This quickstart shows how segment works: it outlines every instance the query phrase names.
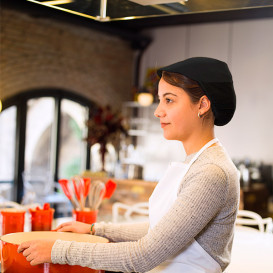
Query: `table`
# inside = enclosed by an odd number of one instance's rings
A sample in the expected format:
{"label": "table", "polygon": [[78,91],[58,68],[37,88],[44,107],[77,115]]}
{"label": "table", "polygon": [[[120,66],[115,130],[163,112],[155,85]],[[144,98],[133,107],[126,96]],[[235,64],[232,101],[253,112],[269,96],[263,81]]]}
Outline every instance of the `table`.
{"label": "table", "polygon": [[257,230],[253,228],[239,226],[235,228],[235,233],[232,251],[231,263],[225,271],[225,273],[273,273],[273,234],[262,233]]}

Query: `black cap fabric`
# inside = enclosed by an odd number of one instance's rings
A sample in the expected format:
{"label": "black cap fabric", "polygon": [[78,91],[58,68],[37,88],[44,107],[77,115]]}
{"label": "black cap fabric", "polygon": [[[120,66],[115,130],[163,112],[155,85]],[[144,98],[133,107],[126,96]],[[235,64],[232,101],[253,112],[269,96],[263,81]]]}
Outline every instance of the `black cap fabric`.
{"label": "black cap fabric", "polygon": [[214,114],[215,118],[214,124],[218,126],[222,126],[228,123],[232,118],[234,114],[236,107],[236,97],[234,88],[233,83],[232,76],[226,63],[216,59],[204,57],[193,57],[195,58],[190,58],[159,69],[157,72],[160,78],[161,78],[163,71],[178,73],[183,75],[197,82],[211,102],[212,110]]}

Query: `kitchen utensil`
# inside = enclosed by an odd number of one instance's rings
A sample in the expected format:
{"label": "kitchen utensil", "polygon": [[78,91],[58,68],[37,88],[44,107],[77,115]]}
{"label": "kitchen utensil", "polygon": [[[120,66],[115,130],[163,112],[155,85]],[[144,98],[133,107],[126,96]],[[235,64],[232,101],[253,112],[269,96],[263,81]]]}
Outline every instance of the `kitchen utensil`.
{"label": "kitchen utensil", "polygon": [[105,189],[105,187],[104,183],[98,180],[94,180],[96,181],[92,181],[90,188],[89,194],[88,196],[89,206],[90,210],[96,210],[99,206],[103,197]]}
{"label": "kitchen utensil", "polygon": [[96,210],[97,210],[101,203],[105,194],[105,184],[103,183],[99,183],[95,191],[93,202],[93,208],[91,209]]}
{"label": "kitchen utensil", "polygon": [[83,199],[84,189],[83,180],[79,177],[77,176],[73,178],[72,181],[74,189],[74,192],[76,197],[81,210],[85,209],[84,208]]}
{"label": "kitchen utensil", "polygon": [[96,243],[106,243],[109,241],[107,239],[97,236],[84,234],[80,234],[68,232],[34,231],[36,232],[24,232],[9,234],[5,235],[1,237],[2,255],[1,261],[2,265],[1,272],[4,273],[47,273],[53,273],[57,272],[68,273],[104,273],[104,270],[96,270],[84,267],[78,266],[63,265],[57,264],[47,263],[35,266],[31,266],[22,253],[17,252],[18,245],[26,241],[40,239],[51,239],[55,240],[59,239],[67,241],[87,242]]}
{"label": "kitchen utensil", "polygon": [[61,179],[58,181],[61,186],[63,191],[66,196],[70,201],[74,209],[78,208],[77,207],[76,202],[75,204],[74,196],[73,196],[68,184],[69,182],[69,180],[67,179]]}
{"label": "kitchen utensil", "polygon": [[50,208],[50,204],[48,203],[44,203],[43,208],[43,210],[49,210]]}
{"label": "kitchen utensil", "polygon": [[90,189],[91,183],[91,179],[89,178],[82,178],[83,180],[84,186],[83,201],[83,205],[85,206],[87,196],[88,196]]}
{"label": "kitchen utensil", "polygon": [[105,198],[109,199],[111,197],[115,190],[117,185],[116,184],[115,182],[109,179],[106,183],[105,186],[105,193],[103,199],[107,199]]}

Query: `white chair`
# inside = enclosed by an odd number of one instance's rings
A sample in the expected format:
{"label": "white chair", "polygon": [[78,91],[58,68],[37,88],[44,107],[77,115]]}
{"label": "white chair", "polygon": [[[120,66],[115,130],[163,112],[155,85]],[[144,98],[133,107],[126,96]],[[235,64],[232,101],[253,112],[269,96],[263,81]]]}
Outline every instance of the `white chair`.
{"label": "white chair", "polygon": [[145,202],[137,203],[133,205],[128,205],[123,203],[117,202],[113,204],[112,209],[112,222],[117,223],[119,220],[119,210],[121,209],[125,210],[124,217],[126,222],[127,221],[132,221],[136,220],[131,217],[133,213],[135,213],[145,216],[138,219],[139,220],[144,220],[148,219],[149,212],[148,208],[149,206],[148,202]]}
{"label": "white chair", "polygon": [[[238,213],[236,221],[236,225],[259,226],[258,227],[260,232],[272,233],[273,229],[273,222],[271,217],[263,218],[257,213],[252,211],[244,210],[239,210]],[[265,228],[266,226],[266,230]]]}
{"label": "white chair", "polygon": [[23,209],[22,205],[21,205],[18,203],[11,201],[2,201],[4,202],[0,202],[0,209],[8,208]]}
{"label": "white chair", "polygon": [[21,210],[25,210],[26,212],[30,209],[34,209],[38,206],[41,207],[41,204],[37,203],[33,203],[25,205],[23,205],[13,201],[2,201],[4,202],[0,202],[0,210],[3,209],[8,208],[12,208]]}

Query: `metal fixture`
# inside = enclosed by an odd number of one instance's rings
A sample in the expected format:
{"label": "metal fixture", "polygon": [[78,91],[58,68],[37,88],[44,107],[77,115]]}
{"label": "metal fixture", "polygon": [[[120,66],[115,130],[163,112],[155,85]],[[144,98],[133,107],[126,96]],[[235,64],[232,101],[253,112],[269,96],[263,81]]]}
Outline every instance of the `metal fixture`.
{"label": "metal fixture", "polygon": [[192,14],[209,13],[223,11],[229,11],[249,9],[248,10],[269,7],[273,8],[273,0],[227,0],[215,1],[209,0],[205,1],[201,0],[186,0],[182,1],[168,0],[112,0],[107,2],[107,0],[61,0],[48,1],[42,0],[26,0],[28,1],[57,9],[92,19],[100,22],[117,21],[161,17],[173,15],[175,16],[179,15]]}

